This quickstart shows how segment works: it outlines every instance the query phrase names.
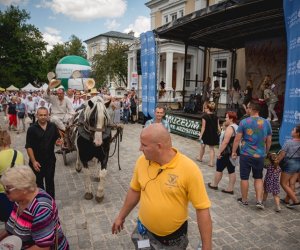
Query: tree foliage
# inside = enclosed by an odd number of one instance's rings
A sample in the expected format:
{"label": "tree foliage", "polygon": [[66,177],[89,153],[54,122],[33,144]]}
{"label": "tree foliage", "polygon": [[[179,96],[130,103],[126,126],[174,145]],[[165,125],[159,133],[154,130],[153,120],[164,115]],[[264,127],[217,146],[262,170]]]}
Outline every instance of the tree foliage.
{"label": "tree foliage", "polygon": [[127,86],[127,61],[128,63],[126,51],[128,52],[129,46],[125,44],[120,41],[116,41],[115,43],[108,43],[106,51],[101,51],[95,55],[92,59],[92,66],[93,76],[98,84],[99,82],[101,87],[102,85],[109,84],[106,79],[110,79],[110,81],[114,81],[118,86],[119,81],[120,82]]}
{"label": "tree foliage", "polygon": [[86,58],[86,50],[80,39],[74,35],[70,37],[69,41],[63,44],[58,44],[54,45],[52,50],[48,52],[46,50],[47,43],[43,40],[43,34],[33,25],[28,23],[30,16],[26,10],[21,10],[15,6],[9,6],[4,12],[0,11],[0,86],[7,87],[12,84],[18,87],[22,87],[28,84],[28,82],[35,83],[48,81],[46,76],[49,71],[55,71],[55,68],[59,60],[63,57],[69,55],[76,55]]}
{"label": "tree foliage", "polygon": [[11,84],[21,87],[31,81],[37,80],[41,78],[44,71],[43,55],[46,53],[46,44],[43,40],[42,35],[38,29],[32,25],[25,22],[31,17],[25,10],[21,10],[17,7],[11,6],[4,12],[0,11],[0,79],[1,86],[6,87]]}

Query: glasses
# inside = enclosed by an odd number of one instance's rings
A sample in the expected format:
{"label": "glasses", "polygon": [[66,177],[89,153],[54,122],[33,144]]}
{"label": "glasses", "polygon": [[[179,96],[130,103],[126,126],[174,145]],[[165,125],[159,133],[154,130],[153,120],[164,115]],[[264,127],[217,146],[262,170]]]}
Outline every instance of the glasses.
{"label": "glasses", "polygon": [[7,194],[9,194],[13,191],[17,189],[18,188],[13,187],[9,188],[6,186],[4,186],[4,192]]}

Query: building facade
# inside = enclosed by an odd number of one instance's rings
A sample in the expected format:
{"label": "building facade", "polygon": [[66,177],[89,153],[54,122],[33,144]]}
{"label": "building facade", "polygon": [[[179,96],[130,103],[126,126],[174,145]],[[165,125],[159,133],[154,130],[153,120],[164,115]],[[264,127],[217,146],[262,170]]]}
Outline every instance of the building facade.
{"label": "building facade", "polygon": [[[159,95],[159,101],[174,102],[182,102],[183,95],[187,100],[191,94],[202,94],[203,81],[209,76],[212,80],[219,80],[221,89],[221,94],[220,103],[223,104],[230,102],[229,93],[232,85],[233,77],[238,78],[243,85],[246,81],[244,72],[245,62],[245,53],[243,49],[232,52],[218,49],[189,46],[187,52],[185,83],[184,82],[184,70],[185,48],[183,43],[162,39],[158,39],[157,45],[158,49],[158,63],[159,67],[158,74],[157,87],[160,92],[161,87],[160,83],[163,81],[165,84],[165,93]],[[150,0],[145,5],[150,9],[151,27],[152,31],[164,25],[208,6],[222,2],[221,0]],[[138,40],[128,53],[128,82],[136,81],[132,77],[132,72],[137,72],[137,49],[140,49]],[[234,63],[234,73],[232,68]],[[141,82],[141,77],[139,77],[139,82]],[[219,71],[223,74],[218,74]]]}
{"label": "building facade", "polygon": [[87,45],[87,58],[90,62],[92,58],[95,54],[96,54],[106,50],[108,45],[117,42],[121,42],[125,44],[131,45],[133,43],[134,39],[134,32],[125,33],[114,31],[110,31],[105,33],[104,33],[88,39],[84,41]]}

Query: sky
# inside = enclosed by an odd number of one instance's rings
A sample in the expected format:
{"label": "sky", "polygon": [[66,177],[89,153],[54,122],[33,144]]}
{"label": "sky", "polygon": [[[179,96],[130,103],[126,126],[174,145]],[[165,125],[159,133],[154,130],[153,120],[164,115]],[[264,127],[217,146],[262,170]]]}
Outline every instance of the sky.
{"label": "sky", "polygon": [[44,40],[49,44],[48,51],[54,44],[66,42],[73,34],[83,41],[103,33],[110,31],[128,32],[132,29],[137,37],[141,33],[150,30],[150,9],[144,5],[150,0],[0,0],[0,11],[5,11],[9,5],[13,5],[17,6],[21,9],[25,9],[30,15],[28,22],[38,28],[43,35]]}

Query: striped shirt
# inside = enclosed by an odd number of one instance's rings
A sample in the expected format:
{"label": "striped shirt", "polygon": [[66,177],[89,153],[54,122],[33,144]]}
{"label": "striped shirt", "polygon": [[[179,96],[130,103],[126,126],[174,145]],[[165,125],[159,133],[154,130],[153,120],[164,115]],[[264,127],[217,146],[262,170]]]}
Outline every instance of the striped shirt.
{"label": "striped shirt", "polygon": [[58,235],[58,250],[65,250],[70,249],[66,238],[63,233],[58,216],[58,211],[54,200],[44,190],[40,189],[39,192],[28,207],[24,209],[22,213],[18,215],[18,203],[15,202],[14,207],[9,219],[6,224],[6,231],[10,234],[18,236],[22,239],[22,249],[26,249],[32,247],[30,246],[36,245],[41,248],[46,247],[51,247],[51,249],[54,249],[56,242],[56,235]]}

